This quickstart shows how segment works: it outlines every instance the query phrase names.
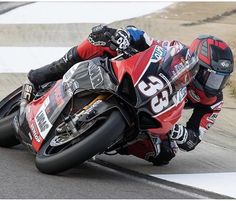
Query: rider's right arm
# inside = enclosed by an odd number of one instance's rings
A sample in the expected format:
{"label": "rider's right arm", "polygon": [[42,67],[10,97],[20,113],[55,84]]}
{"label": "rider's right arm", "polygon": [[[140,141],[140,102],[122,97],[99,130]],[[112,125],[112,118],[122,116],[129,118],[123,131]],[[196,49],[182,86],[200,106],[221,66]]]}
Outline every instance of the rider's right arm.
{"label": "rider's right arm", "polygon": [[107,55],[111,57],[113,57],[117,55],[117,52],[113,50],[112,50],[108,47],[99,45],[95,45],[91,43],[88,39],[85,39],[82,43],[77,46],[77,51],[78,57],[82,60],[86,60],[97,57]]}

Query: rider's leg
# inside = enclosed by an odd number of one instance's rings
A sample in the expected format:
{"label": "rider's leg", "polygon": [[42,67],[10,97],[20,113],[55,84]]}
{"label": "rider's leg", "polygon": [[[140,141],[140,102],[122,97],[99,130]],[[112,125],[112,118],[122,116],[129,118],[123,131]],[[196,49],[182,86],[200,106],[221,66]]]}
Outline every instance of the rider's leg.
{"label": "rider's leg", "polygon": [[153,165],[164,165],[168,164],[171,159],[174,158],[177,152],[178,148],[177,144],[173,141],[169,140],[170,139],[161,140],[157,137],[154,137],[150,135],[146,134],[145,138],[144,136],[140,137],[134,142],[123,148],[122,150],[118,151],[118,153],[125,155],[133,155],[139,158],[144,159],[148,161],[153,163]]}
{"label": "rider's leg", "polygon": [[32,84],[33,83],[36,86],[38,86],[51,81],[55,81],[61,79],[66,72],[76,63],[80,61],[80,59],[77,53],[77,48],[76,46],[72,48],[62,57],[62,58],[52,63],[37,69],[33,70],[31,70],[28,74],[28,78]]}

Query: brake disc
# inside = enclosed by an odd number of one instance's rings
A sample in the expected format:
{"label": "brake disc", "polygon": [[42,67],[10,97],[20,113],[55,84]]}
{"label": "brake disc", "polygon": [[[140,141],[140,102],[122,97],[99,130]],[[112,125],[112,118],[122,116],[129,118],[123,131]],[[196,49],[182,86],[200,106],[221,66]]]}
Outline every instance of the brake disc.
{"label": "brake disc", "polygon": [[[96,120],[93,120],[80,126],[80,129],[77,131],[79,132],[73,133],[69,130],[68,129],[64,129],[65,131],[64,133],[60,133],[58,134],[51,140],[50,145],[50,146],[54,147],[59,146],[73,140],[79,136],[80,136],[93,126],[96,122]],[[66,124],[63,126],[67,126]]]}

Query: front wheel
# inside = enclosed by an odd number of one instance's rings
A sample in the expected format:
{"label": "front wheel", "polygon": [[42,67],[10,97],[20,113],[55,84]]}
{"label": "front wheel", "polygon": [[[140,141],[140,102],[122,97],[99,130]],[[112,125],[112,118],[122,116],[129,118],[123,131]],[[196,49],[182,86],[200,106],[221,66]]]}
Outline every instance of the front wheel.
{"label": "front wheel", "polygon": [[77,164],[81,164],[95,155],[102,152],[106,150],[106,148],[112,144],[116,139],[120,137],[124,130],[126,125],[122,116],[119,111],[113,110],[108,116],[100,117],[98,121],[94,122],[90,122],[90,126],[87,125],[87,128],[83,130],[85,130],[85,134],[79,136],[74,140],[68,142],[68,143],[54,147],[52,146],[55,135],[48,139],[46,143],[42,147],[36,156],[36,166],[41,172],[49,174],[55,174],[61,172],[70,168]]}

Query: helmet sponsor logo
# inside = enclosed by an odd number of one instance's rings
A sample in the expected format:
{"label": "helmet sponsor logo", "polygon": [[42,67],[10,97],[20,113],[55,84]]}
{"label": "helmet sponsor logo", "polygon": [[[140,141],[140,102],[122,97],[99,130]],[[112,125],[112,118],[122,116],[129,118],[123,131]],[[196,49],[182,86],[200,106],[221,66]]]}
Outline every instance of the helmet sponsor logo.
{"label": "helmet sponsor logo", "polygon": [[225,68],[229,68],[231,64],[231,62],[226,60],[221,62],[220,63],[221,67]]}

